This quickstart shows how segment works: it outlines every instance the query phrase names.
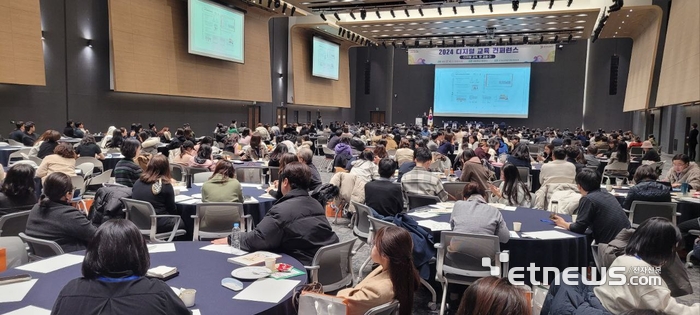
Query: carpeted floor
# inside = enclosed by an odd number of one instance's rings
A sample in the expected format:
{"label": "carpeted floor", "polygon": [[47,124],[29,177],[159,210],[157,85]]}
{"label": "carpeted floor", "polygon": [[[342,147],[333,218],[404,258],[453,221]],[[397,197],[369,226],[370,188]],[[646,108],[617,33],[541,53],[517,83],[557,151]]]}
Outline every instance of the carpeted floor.
{"label": "carpeted floor", "polygon": [[[692,294],[677,298],[680,303],[690,305],[694,303],[700,302],[700,263],[694,267],[688,270],[690,279],[694,292]],[[413,314],[431,314],[431,310],[428,307],[431,297],[429,291],[421,286],[415,295]],[[347,240],[354,237],[352,229],[348,227],[350,219],[340,218],[337,224],[332,224],[332,228],[337,234],[341,240]],[[370,248],[366,245],[357,251],[357,253],[353,258],[353,268],[356,278],[361,265],[369,256]],[[324,183],[329,182],[333,174],[326,172],[320,167],[323,163],[324,158],[319,156],[314,156],[314,163],[318,168]],[[663,173],[665,175],[670,167],[671,156],[662,156],[662,159],[667,160],[666,166]],[[433,286],[438,292],[437,302],[439,308],[441,287],[437,283]],[[455,311],[458,306],[459,301],[458,299],[450,303],[450,309]],[[371,270],[371,263],[363,270],[363,275],[367,275]],[[355,249],[361,243],[356,242]]]}

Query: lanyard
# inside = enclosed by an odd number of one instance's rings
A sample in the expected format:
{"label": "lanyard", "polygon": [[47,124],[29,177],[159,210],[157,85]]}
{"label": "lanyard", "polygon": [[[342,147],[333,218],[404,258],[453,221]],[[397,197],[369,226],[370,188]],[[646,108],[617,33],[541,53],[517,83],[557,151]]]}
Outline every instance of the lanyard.
{"label": "lanyard", "polygon": [[111,283],[124,282],[136,280],[140,277],[136,275],[133,275],[131,276],[119,278],[113,278],[101,276],[97,277],[98,282],[99,281]]}

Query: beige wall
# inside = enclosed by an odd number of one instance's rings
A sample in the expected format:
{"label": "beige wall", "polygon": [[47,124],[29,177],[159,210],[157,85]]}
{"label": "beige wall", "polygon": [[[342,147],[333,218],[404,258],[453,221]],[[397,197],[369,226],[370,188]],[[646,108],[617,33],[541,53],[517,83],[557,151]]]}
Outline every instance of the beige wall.
{"label": "beige wall", "polygon": [[195,55],[188,53],[187,14],[187,1],[177,0],[109,0],[111,43],[113,59],[114,87],[115,91],[224,99],[271,102],[270,55],[268,21],[270,13],[249,6],[245,19],[245,63],[241,64]]}
{"label": "beige wall", "polygon": [[700,0],[673,0],[669,20],[659,82],[656,106],[664,106],[696,101],[700,101],[700,20],[698,16],[700,9]]}
{"label": "beige wall", "polygon": [[312,29],[313,25],[293,26],[290,32],[290,42],[292,54],[293,88],[293,104],[350,108],[350,76],[348,50],[354,44],[344,41],[340,45],[339,80],[333,80],[322,78],[312,76],[312,38],[315,33]]}
{"label": "beige wall", "polygon": [[0,83],[4,83],[46,86],[41,26],[41,16],[39,0],[0,0]]}
{"label": "beige wall", "polygon": [[625,112],[637,110],[643,110],[650,106],[649,101],[651,89],[654,67],[657,51],[659,34],[660,30],[662,9],[657,6],[651,6],[643,8],[650,11],[648,20],[642,22],[647,25],[638,25],[639,30],[633,38],[633,46],[627,85],[623,110]]}

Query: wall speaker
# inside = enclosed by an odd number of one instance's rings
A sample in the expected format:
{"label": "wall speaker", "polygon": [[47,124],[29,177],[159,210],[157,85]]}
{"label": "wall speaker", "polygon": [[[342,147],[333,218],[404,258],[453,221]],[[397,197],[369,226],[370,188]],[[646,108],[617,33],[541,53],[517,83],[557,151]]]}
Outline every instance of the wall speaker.
{"label": "wall speaker", "polygon": [[615,54],[611,56],[610,71],[609,95],[617,95],[618,81],[619,56]]}

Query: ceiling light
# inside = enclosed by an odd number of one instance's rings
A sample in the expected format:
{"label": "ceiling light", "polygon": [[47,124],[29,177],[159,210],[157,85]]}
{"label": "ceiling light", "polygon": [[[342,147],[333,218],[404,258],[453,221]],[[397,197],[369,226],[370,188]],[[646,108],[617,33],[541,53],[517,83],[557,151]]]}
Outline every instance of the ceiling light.
{"label": "ceiling light", "polygon": [[470,5],[470,9],[472,14],[476,13],[475,12],[474,5]]}
{"label": "ceiling light", "polygon": [[402,46],[405,50],[407,47],[407,45],[405,40],[403,41],[402,42]]}
{"label": "ceiling light", "polygon": [[432,40],[430,40],[428,46],[429,47],[433,47],[433,43]]}
{"label": "ceiling light", "polygon": [[281,1],[279,0],[274,0],[274,4],[275,8],[279,8],[281,5]]}
{"label": "ceiling light", "polygon": [[441,15],[442,15],[441,7],[438,7],[437,10],[440,16]]}
{"label": "ceiling light", "polygon": [[290,14],[290,16],[294,16],[296,9],[297,8],[293,6],[291,9]]}
{"label": "ceiling light", "polygon": [[365,20],[366,18],[366,11],[365,9],[361,9],[360,12],[360,16],[362,20]]}
{"label": "ceiling light", "polygon": [[518,12],[517,11],[519,7],[519,0],[513,0],[512,2],[512,6],[513,10],[514,11]]}
{"label": "ceiling light", "polygon": [[559,36],[557,35],[555,35],[554,40],[554,42],[557,42],[559,38]]}
{"label": "ceiling light", "polygon": [[535,9],[537,5],[537,0],[535,0],[533,1],[532,10],[536,10]]}
{"label": "ceiling light", "polygon": [[356,18],[353,12],[351,10],[349,14],[353,20],[356,20]]}
{"label": "ceiling light", "polygon": [[325,21],[327,20],[324,14],[322,13],[320,13],[320,17]]}
{"label": "ceiling light", "polygon": [[406,17],[410,17],[409,13],[407,8],[404,9],[404,10]]}
{"label": "ceiling light", "polygon": [[567,5],[567,7],[570,7],[572,4],[573,0],[568,0]]}
{"label": "ceiling light", "polygon": [[549,9],[553,9],[552,8],[554,4],[554,0],[550,0],[549,7]]}
{"label": "ceiling light", "polygon": [[342,36],[343,30],[344,29],[340,28],[338,30],[338,35],[341,36]]}
{"label": "ceiling light", "polygon": [[387,42],[382,42],[382,46],[385,48],[387,48],[386,43]]}
{"label": "ceiling light", "polygon": [[499,38],[498,41],[498,45],[503,45],[503,38]]}
{"label": "ceiling light", "polygon": [[86,43],[87,47],[91,48],[93,47],[92,44],[92,40],[88,39]]}
{"label": "ceiling light", "polygon": [[282,14],[285,14],[286,10],[288,6],[289,5],[285,2],[283,5],[282,10]]}
{"label": "ceiling light", "polygon": [[527,44],[529,39],[528,36],[524,36],[523,39],[523,43],[526,44]]}
{"label": "ceiling light", "polygon": [[509,45],[512,45],[513,44],[513,40],[512,36],[510,37],[509,38]]}
{"label": "ceiling light", "polygon": [[390,13],[393,19],[394,18],[396,17],[395,14],[394,10],[392,9],[391,8]]}
{"label": "ceiling light", "polygon": [[336,12],[333,14],[336,19],[336,20],[340,21],[340,18],[337,12]]}
{"label": "ceiling light", "polygon": [[414,47],[419,47],[420,46],[420,42],[417,40],[415,40],[414,45]]}
{"label": "ceiling light", "polygon": [[45,40],[45,31],[42,31],[41,34],[42,34],[41,37],[42,40]]}
{"label": "ceiling light", "polygon": [[455,15],[457,14],[457,10],[456,6],[453,6],[452,9]]}
{"label": "ceiling light", "polygon": [[543,43],[544,37],[545,36],[541,35],[539,41],[540,44]]}
{"label": "ceiling light", "polygon": [[396,44],[397,43],[393,42],[390,44],[395,48],[396,48]]}
{"label": "ceiling light", "polygon": [[272,3],[272,0],[268,0],[267,5],[268,8],[270,8]]}
{"label": "ceiling light", "polygon": [[571,34],[569,34],[568,39],[568,40],[566,41],[571,42],[573,38],[573,35]]}
{"label": "ceiling light", "polygon": [[478,37],[476,40],[476,44],[477,46],[480,45],[480,40]]}
{"label": "ceiling light", "polygon": [[378,10],[376,11],[375,12],[378,19],[381,19],[381,16],[379,11]]}
{"label": "ceiling light", "polygon": [[418,11],[422,18],[424,15],[424,14],[421,7],[420,8],[419,6]]}
{"label": "ceiling light", "polygon": [[493,12],[493,7],[491,2],[489,2],[489,9],[492,14]]}

